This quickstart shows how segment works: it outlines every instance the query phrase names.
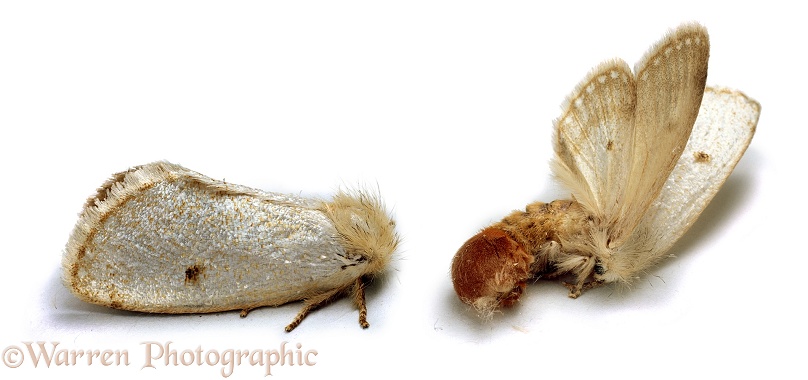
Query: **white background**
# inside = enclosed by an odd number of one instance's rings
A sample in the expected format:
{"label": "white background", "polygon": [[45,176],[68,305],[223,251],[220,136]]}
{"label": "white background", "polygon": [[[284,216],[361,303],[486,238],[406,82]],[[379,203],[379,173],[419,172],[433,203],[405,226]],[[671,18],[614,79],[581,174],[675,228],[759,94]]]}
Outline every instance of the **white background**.
{"label": "white background", "polygon": [[[283,340],[318,352],[316,366],[273,367],[274,378],[386,378],[394,375],[490,378],[675,378],[699,376],[790,378],[804,376],[806,249],[803,192],[806,132],[804,12],[775,1],[713,5],[698,1],[549,5],[530,2],[441,1],[373,2],[51,2],[31,1],[0,4],[0,239],[2,250],[0,350],[30,341],[58,342],[68,350],[128,350],[130,366],[35,367],[26,351],[19,369],[0,362],[0,377],[80,375],[85,378],[201,376],[220,379],[221,366],[144,366],[144,341],[169,342],[178,350],[279,349]],[[551,125],[564,98],[594,65],[616,56],[633,63],[668,30],[686,21],[699,21],[709,29],[712,47],[708,83],[739,88],[762,104],[762,115],[750,149],[702,217],[671,251],[676,255],[639,280],[629,292],[605,286],[572,301],[558,283],[542,282],[529,286],[520,304],[487,323],[479,321],[454,295],[449,277],[449,262],[459,246],[481,228],[529,202],[566,196],[549,175]],[[378,186],[394,213],[404,240],[392,272],[368,291],[370,329],[361,330],[353,304],[344,299],[313,313],[291,334],[282,331],[301,305],[256,310],[243,320],[234,312],[206,315],[163,316],[118,311],[79,302],[60,284],[60,257],[84,200],[114,172],[164,158],[212,177],[267,190],[325,197],[341,186]],[[231,378],[261,378],[266,369],[241,364]]]}

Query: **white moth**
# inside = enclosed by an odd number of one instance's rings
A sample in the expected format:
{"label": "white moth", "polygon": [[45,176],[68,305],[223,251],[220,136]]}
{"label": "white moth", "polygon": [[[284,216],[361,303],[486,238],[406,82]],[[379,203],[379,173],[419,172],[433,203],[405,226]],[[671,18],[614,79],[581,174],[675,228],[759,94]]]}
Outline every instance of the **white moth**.
{"label": "white moth", "polygon": [[462,301],[471,305],[487,318],[499,307],[515,304],[530,278],[569,278],[569,297],[576,298],[584,290],[607,283],[629,283],[665,256],[670,247],[687,231],[730,174],[749,144],[755,130],[760,110],[759,104],[739,92],[721,88],[705,88],[710,41],[704,27],[686,23],[670,33],[648,51],[632,72],[624,61],[617,59],[600,64],[578,85],[562,107],[564,111],[555,122],[554,147],[556,155],[551,165],[554,174],[572,194],[574,199],[532,204],[485,229],[462,246],[453,260],[452,276],[455,289]]}
{"label": "white moth", "polygon": [[304,307],[285,330],[293,330],[310,311],[349,292],[359,309],[359,324],[367,328],[364,286],[376,275],[384,271],[399,241],[393,221],[377,198],[362,192],[336,194],[330,201],[267,192],[215,180],[175,164],[157,161],[116,174],[87,201],[67,244],[63,262],[65,285],[79,298],[85,301],[118,309],[156,313],[203,313],[242,309],[242,318],[253,308],[275,306],[304,299]]}

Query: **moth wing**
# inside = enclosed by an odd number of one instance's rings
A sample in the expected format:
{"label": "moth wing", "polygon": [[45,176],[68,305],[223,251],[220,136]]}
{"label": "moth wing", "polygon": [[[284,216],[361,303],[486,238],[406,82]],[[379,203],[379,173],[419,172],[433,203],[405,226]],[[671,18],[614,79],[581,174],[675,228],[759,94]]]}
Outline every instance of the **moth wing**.
{"label": "moth wing", "polygon": [[626,188],[619,202],[620,212],[610,233],[612,246],[620,246],[638,224],[652,203],[656,200],[685,147],[698,114],[706,82],[709,53],[709,37],[705,28],[697,24],[686,24],[675,30],[650,49],[635,67],[637,100],[634,116],[634,133],[631,148],[631,159]]}
{"label": "moth wing", "polygon": [[675,167],[665,183],[659,196],[651,206],[628,241],[627,250],[641,253],[631,260],[634,266],[631,271],[636,273],[658,261],[690,227],[721,187],[745,152],[754,134],[760,111],[760,105],[742,93],[728,89],[708,87],[705,91],[700,111],[685,149]]}
{"label": "moth wing", "polygon": [[555,177],[572,192],[575,198],[598,217],[603,219],[618,214],[619,200],[624,197],[626,177],[628,173],[633,131],[636,93],[633,74],[627,64],[621,59],[602,63],[586,77],[566,99],[561,117],[554,121],[555,131],[554,142],[555,158],[551,164]]}
{"label": "moth wing", "polygon": [[277,305],[314,296],[346,286],[364,273],[367,261],[359,255],[346,252],[337,238],[338,233],[330,220],[319,208],[320,202],[305,198],[267,192],[214,180],[174,164],[159,162],[142,166],[114,176],[89,200],[69,240],[63,262],[66,284],[79,298],[89,302],[126,310],[172,313],[209,312]]}

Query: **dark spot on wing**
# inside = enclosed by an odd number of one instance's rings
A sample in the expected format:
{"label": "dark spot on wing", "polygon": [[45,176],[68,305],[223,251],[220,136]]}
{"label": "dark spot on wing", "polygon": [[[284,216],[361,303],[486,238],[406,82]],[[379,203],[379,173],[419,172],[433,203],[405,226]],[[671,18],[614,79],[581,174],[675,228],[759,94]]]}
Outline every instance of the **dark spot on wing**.
{"label": "dark spot on wing", "polygon": [[708,153],[699,151],[694,153],[695,162],[700,163],[706,163],[710,162],[711,158],[711,157]]}
{"label": "dark spot on wing", "polygon": [[197,283],[200,277],[204,270],[204,267],[198,265],[194,265],[189,267],[185,270],[185,285],[193,285]]}

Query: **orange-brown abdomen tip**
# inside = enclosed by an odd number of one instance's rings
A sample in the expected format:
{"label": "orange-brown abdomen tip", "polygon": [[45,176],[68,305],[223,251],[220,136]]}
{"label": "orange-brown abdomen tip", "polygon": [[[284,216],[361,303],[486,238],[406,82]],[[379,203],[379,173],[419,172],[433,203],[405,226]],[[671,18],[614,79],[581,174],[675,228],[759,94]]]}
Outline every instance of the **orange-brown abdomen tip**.
{"label": "orange-brown abdomen tip", "polygon": [[526,253],[522,246],[500,228],[488,227],[470,239],[459,249],[452,262],[452,278],[455,290],[462,301],[473,306],[484,316],[488,316],[500,306],[511,306],[516,302],[524,289],[527,279],[531,278],[530,267],[534,260],[533,256]]}

